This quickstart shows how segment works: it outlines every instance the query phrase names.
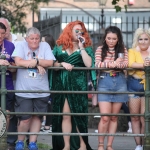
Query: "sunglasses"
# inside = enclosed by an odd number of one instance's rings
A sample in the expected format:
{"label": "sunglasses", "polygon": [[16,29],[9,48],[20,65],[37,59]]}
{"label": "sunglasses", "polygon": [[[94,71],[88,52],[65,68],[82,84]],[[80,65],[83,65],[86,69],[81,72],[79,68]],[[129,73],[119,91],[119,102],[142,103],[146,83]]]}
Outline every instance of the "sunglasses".
{"label": "sunglasses", "polygon": [[82,34],[84,34],[84,31],[81,29],[77,29],[76,28],[75,33],[79,33],[80,32]]}

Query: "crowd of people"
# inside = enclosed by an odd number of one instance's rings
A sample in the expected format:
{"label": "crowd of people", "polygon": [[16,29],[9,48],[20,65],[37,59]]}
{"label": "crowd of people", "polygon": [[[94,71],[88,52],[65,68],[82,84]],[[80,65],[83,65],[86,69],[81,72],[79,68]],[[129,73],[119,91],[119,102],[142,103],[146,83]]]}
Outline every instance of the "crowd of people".
{"label": "crowd of people", "polygon": [[[83,22],[79,21],[75,21],[68,23],[55,43],[53,36],[48,34],[43,36],[42,41],[40,32],[37,28],[32,27],[27,30],[25,40],[17,42],[13,40],[13,37],[10,31],[10,24],[6,18],[0,18],[0,55],[6,55],[6,60],[0,59],[0,65],[10,66],[14,65],[25,68],[13,69],[7,69],[6,76],[6,86],[7,90],[33,90],[31,91],[41,90],[50,91],[48,90],[65,91],[87,91],[87,87],[88,81],[87,74],[89,71],[91,77],[90,81],[94,89],[101,92],[111,92],[108,94],[97,93],[98,106],[100,113],[104,114],[111,113],[118,114],[121,108],[128,103],[129,108],[128,112],[132,114],[143,114],[145,110],[145,99],[144,95],[136,94],[120,94],[117,92],[144,92],[145,88],[145,78],[144,67],[150,65],[150,48],[150,30],[139,28],[135,31],[132,48],[127,50],[124,44],[121,30],[115,26],[110,26],[106,28],[103,40],[103,44],[97,48],[94,56],[94,51],[92,47],[92,42]],[[73,113],[88,113],[88,95],[86,94],[65,93],[53,94],[43,92],[23,93],[19,93],[6,93],[6,111],[24,112],[24,114],[22,114],[11,116],[7,116],[7,130],[10,132],[39,132],[41,128],[41,123],[44,116],[36,115],[25,114],[25,112],[36,112]],[[78,115],[56,115],[52,116],[47,115],[46,118],[46,122],[44,130],[49,130],[52,124],[52,132],[57,133],[64,133],[64,135],[52,135],[52,150],[92,150],[88,141],[88,136],[75,136],[65,135],[65,133],[88,133],[88,116]],[[7,139],[8,146],[8,150],[24,150],[24,141],[26,141],[29,150],[38,150],[37,141],[37,135],[21,135],[9,135]],[[98,133],[107,133],[112,134],[116,133],[117,127],[118,116],[102,116],[98,125]],[[144,117],[133,116],[127,120],[131,121],[132,129],[132,133],[136,134],[140,134],[144,133],[145,126],[144,123]],[[136,146],[135,150],[143,150],[144,139],[140,137],[135,137]],[[102,68],[97,79],[96,72],[94,69],[90,70],[75,70],[74,67],[83,67]],[[104,150],[105,148],[104,142],[105,136],[98,136],[98,150]],[[108,136],[107,141],[106,150],[113,150],[113,144],[114,136]],[[51,70],[46,68],[54,66],[55,67],[62,67],[65,69],[59,69]],[[134,70],[127,71],[124,69],[129,67],[137,69]],[[13,74],[17,74],[14,79]]]}

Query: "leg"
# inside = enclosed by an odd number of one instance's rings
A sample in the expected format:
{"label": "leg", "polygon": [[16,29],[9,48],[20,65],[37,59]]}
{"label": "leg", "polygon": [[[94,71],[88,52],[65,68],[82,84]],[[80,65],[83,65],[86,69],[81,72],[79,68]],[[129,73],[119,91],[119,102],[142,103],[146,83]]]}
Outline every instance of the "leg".
{"label": "leg", "polygon": [[[9,126],[7,131],[10,132],[17,132],[17,118],[14,114],[10,119],[10,121]],[[17,135],[7,135],[7,136],[8,150],[9,150],[9,147],[15,147],[15,143],[17,140]]]}
{"label": "leg", "polygon": [[[111,134],[116,133],[118,120],[118,116],[111,116],[110,119],[110,121],[108,129],[108,133],[113,133]],[[111,113],[113,113],[118,114],[120,111],[122,104],[123,103],[112,103],[111,108]],[[114,138],[114,136],[108,136],[107,146],[107,150],[114,150],[112,149],[112,145]]]}
{"label": "leg", "polygon": [[[65,115],[67,116],[63,115],[62,124],[62,132],[65,133],[71,133],[72,128],[71,121],[71,116]],[[70,136],[63,136],[64,140],[64,150],[70,150]],[[63,110],[63,113],[70,113],[70,109],[67,99],[65,99]]]}
{"label": "leg", "polygon": [[[143,114],[145,113],[145,97],[141,97],[141,108],[140,113]],[[141,134],[144,134],[145,128],[145,121],[144,117],[140,117],[141,125]],[[142,141],[141,145],[145,144],[144,143],[144,139],[142,136]]]}
{"label": "leg", "polygon": [[[129,101],[129,109],[131,114],[139,114],[140,112],[141,102],[139,101],[141,101],[140,97],[136,97],[138,98],[130,98]],[[134,117],[131,117],[132,129],[133,133],[136,134],[140,134],[140,117],[136,116],[132,116]],[[136,146],[137,145],[141,145],[141,138],[139,137],[135,137]]]}
{"label": "leg", "polygon": [[[18,128],[18,132],[28,132],[30,127],[31,118],[24,120],[20,120],[19,123]],[[24,141],[25,139],[25,135],[18,135],[18,141]]]}
{"label": "leg", "polygon": [[[39,117],[37,116],[32,116],[32,117],[30,125],[30,132],[39,132],[40,130],[41,125],[41,121]],[[37,140],[37,135],[30,135],[29,141],[32,142],[36,142]]]}
{"label": "leg", "polygon": [[[30,99],[25,98],[17,96],[16,95],[15,108],[15,112],[32,112],[33,110],[32,100]],[[32,116],[30,115],[17,115],[18,119],[18,132],[28,132],[30,127],[30,122],[32,118]],[[24,141],[25,137],[25,135],[18,135],[18,141]]]}
{"label": "leg", "polygon": [[[80,140],[80,148],[77,150],[86,150],[86,146],[81,136],[79,136]],[[78,127],[77,129],[78,134],[79,132]]]}
{"label": "leg", "polygon": [[[52,124],[52,116],[51,115],[47,115],[46,118],[45,129],[48,130],[50,129],[50,125]],[[52,112],[51,105],[52,104],[48,104],[48,108],[47,112]]]}
{"label": "leg", "polygon": [[[108,131],[108,127],[110,118],[109,116],[101,116],[101,117],[98,127],[98,133],[106,133]],[[99,105],[100,113],[111,113],[111,103],[109,102],[99,102]],[[99,136],[98,141],[99,139],[99,145],[98,150],[104,150],[104,138],[106,137],[102,136]]]}
{"label": "leg", "polygon": [[[6,128],[8,130],[10,119],[10,115],[7,115],[6,118],[7,125]],[[8,110],[6,110],[6,112],[11,112]]]}

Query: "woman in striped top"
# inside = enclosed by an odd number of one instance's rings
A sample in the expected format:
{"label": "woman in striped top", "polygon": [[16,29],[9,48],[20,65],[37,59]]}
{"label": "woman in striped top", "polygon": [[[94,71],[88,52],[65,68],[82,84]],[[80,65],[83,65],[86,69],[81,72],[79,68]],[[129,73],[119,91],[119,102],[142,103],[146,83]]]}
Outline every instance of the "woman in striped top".
{"label": "woman in striped top", "polygon": [[[95,66],[99,68],[106,68],[106,70],[101,70],[100,72],[100,76],[97,89],[101,92],[123,92],[127,91],[127,88],[125,76],[123,70],[124,67],[125,69],[128,65],[128,54],[126,49],[124,46],[123,40],[121,32],[119,28],[115,26],[109,26],[105,31],[104,40],[103,45],[98,47],[95,54]],[[128,101],[128,97],[127,94],[118,94],[112,93],[114,94],[98,94],[98,99],[100,112],[103,113],[113,113],[117,114],[120,110],[123,103]],[[98,132],[100,133],[104,133],[108,132],[110,134],[114,134],[116,131],[117,127],[117,123],[118,117],[116,116],[102,116],[98,126]],[[106,150],[113,150],[112,145],[114,138],[113,136],[108,136],[107,145],[107,146]],[[99,136],[99,139],[98,150],[104,150],[104,136]]]}

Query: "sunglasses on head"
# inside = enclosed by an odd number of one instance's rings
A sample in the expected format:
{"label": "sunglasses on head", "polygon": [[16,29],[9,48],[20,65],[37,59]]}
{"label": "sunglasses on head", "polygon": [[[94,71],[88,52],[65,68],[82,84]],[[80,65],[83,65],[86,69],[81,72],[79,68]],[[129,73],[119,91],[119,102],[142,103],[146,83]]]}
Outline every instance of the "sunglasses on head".
{"label": "sunglasses on head", "polygon": [[84,34],[84,31],[81,29],[76,29],[75,32],[77,33],[81,32],[79,33]]}

